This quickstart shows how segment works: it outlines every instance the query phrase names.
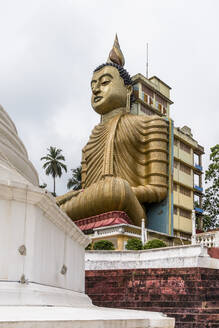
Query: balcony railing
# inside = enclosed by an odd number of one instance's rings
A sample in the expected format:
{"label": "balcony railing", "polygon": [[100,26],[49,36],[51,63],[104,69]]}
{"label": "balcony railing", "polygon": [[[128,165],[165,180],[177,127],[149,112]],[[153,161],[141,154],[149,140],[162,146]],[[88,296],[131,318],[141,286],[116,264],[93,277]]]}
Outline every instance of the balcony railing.
{"label": "balcony railing", "polygon": [[195,163],[195,168],[201,171],[203,170],[202,166],[198,165],[200,164]]}
{"label": "balcony railing", "polygon": [[134,237],[140,238],[141,236],[141,228],[139,227],[127,224],[117,224],[119,225],[108,226],[94,229],[94,236],[93,234],[92,238],[95,238],[100,236],[124,234],[129,236]]}
{"label": "balcony railing", "polygon": [[203,209],[202,209],[198,207],[193,208],[195,209],[195,211],[201,214],[203,213]]}
{"label": "balcony railing", "polygon": [[195,189],[200,192],[203,192],[203,188],[197,185],[194,185],[194,189]]}
{"label": "balcony railing", "polygon": [[201,246],[205,246],[209,248],[214,247],[219,247],[219,231],[214,231],[216,232],[209,232],[198,234],[195,237],[196,244],[200,244]]}

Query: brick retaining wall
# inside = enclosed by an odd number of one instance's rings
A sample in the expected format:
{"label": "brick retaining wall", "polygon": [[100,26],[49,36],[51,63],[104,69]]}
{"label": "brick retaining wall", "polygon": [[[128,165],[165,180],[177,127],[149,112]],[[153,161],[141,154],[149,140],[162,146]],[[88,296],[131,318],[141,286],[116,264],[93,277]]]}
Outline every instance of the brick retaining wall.
{"label": "brick retaining wall", "polygon": [[199,268],[194,268],[136,269],[100,270],[90,270],[86,271],[86,292],[91,298],[94,304],[99,306],[163,312],[172,317],[176,317],[176,328],[219,328],[219,270],[206,268]]}

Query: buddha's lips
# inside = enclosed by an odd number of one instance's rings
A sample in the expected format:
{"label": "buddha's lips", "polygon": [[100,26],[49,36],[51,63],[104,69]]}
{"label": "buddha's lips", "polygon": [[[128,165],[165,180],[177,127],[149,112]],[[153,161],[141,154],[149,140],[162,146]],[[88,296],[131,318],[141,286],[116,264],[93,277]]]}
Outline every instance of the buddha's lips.
{"label": "buddha's lips", "polygon": [[99,96],[96,96],[94,99],[94,101],[95,103],[101,100],[103,97]]}

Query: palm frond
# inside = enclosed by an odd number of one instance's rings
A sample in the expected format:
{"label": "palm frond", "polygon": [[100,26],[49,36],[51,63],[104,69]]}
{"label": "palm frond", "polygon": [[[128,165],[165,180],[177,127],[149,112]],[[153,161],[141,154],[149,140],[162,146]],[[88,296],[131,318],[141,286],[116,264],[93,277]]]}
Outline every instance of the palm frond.
{"label": "palm frond", "polygon": [[82,170],[81,166],[80,166],[75,169],[71,169],[72,173],[72,177],[68,179],[67,186],[68,189],[78,190],[82,188],[81,181],[81,170]]}

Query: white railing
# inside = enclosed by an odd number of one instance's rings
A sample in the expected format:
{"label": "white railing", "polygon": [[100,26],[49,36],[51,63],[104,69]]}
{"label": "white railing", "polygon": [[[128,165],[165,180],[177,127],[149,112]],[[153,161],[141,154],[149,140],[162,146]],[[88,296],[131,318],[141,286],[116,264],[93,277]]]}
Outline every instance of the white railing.
{"label": "white railing", "polygon": [[199,244],[204,247],[204,246],[209,248],[212,247],[219,247],[219,231],[215,231],[213,232],[209,232],[198,234],[195,237],[196,244]]}
{"label": "white railing", "polygon": [[141,228],[126,224],[117,224],[119,225],[112,226],[108,226],[94,229],[94,233],[93,238],[95,238],[99,236],[113,235],[118,234],[125,234],[134,237],[141,237]]}

